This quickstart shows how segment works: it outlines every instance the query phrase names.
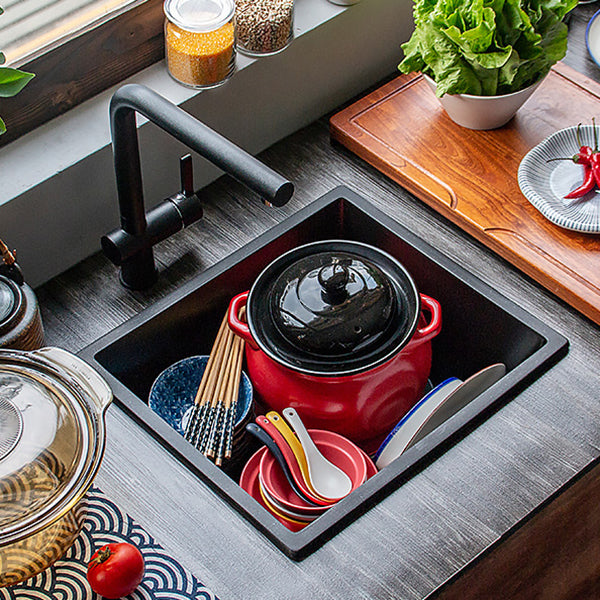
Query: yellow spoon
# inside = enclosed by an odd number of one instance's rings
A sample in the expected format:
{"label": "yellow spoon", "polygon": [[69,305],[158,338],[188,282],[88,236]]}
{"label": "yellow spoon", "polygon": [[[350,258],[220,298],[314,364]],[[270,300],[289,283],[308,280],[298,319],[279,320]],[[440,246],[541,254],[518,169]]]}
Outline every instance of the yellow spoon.
{"label": "yellow spoon", "polygon": [[330,502],[330,500],[323,497],[314,490],[311,482],[305,453],[301,444],[296,435],[284,419],[275,411],[271,411],[265,416],[281,434],[289,445],[297,461],[303,478],[308,489],[315,497],[324,501]]}

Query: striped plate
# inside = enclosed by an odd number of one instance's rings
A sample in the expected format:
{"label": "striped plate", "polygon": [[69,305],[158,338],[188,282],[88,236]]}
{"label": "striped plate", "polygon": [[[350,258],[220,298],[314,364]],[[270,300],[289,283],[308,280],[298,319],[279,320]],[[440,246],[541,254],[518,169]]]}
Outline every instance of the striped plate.
{"label": "striped plate", "polygon": [[[576,132],[578,128],[574,126],[556,132],[529,151],[521,161],[518,171],[518,183],[527,200],[548,219],[555,224],[566,229],[588,233],[600,233],[600,191],[596,189],[579,199],[567,200],[563,197],[583,182],[583,167],[568,160],[548,161],[560,157],[571,157],[577,153],[579,149]],[[580,128],[581,143],[594,147],[593,126],[587,125]]]}

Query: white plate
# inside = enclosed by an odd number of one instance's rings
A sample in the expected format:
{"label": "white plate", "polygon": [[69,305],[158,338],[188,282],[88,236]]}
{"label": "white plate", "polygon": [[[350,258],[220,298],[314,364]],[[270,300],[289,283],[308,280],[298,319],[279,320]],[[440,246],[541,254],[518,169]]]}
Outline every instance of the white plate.
{"label": "white plate", "polygon": [[412,438],[426,419],[445,399],[449,395],[463,383],[460,379],[453,377],[444,381],[435,387],[418,402],[411,409],[397,424],[383,442],[374,456],[374,460],[378,469],[383,468],[403,452]]}
{"label": "white plate", "polygon": [[[586,45],[591,58],[600,67],[600,18],[599,20],[600,11],[598,11],[590,19],[586,28]],[[580,4],[586,3],[580,0]]]}
{"label": "white plate", "polygon": [[498,363],[481,370],[463,382],[457,379],[446,380],[425,397],[401,420],[381,446],[376,455],[376,466],[381,469],[388,465],[407,449],[415,444],[463,408],[476,397],[482,393],[506,374],[506,368],[504,364]]}
{"label": "white plate", "polygon": [[[563,197],[583,182],[583,166],[566,160],[548,162],[548,158],[571,157],[579,152],[579,146],[576,135],[577,127],[573,126],[556,132],[529,151],[521,161],[518,171],[518,182],[521,190],[530,203],[554,224],[567,229],[588,233],[600,233],[600,194],[597,189],[578,199],[567,200]],[[581,143],[594,148],[593,125],[585,125],[580,128]]]}

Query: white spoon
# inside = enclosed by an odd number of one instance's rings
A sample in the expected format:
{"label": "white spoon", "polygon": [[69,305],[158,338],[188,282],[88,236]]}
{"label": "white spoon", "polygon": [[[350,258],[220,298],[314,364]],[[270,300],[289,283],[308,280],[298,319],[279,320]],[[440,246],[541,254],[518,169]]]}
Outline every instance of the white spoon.
{"label": "white spoon", "polygon": [[308,471],[313,489],[321,496],[329,500],[337,500],[352,492],[352,481],[346,473],[326,459],[318,449],[310,436],[297,412],[292,407],[287,407],[281,412],[296,433],[305,453],[308,466]]}

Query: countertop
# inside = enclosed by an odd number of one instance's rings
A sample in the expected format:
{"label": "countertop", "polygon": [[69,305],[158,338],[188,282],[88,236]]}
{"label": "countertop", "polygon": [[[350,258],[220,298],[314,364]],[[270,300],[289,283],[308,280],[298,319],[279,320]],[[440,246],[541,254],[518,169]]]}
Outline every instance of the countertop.
{"label": "countertop", "polygon": [[[570,340],[568,355],[449,450],[300,563],[288,559],[236,511],[164,450],[157,441],[113,404],[107,414],[108,446],[96,483],[222,600],[334,598],[372,599],[477,598],[591,598],[599,591],[592,570],[586,571],[584,554],[598,557],[595,539],[600,539],[600,523],[594,498],[600,454],[600,329],[348,151],[330,142],[327,116],[267,149],[259,158],[295,182],[295,197],[282,209],[266,208],[241,185],[225,176],[200,192],[205,208],[202,220],[154,248],[161,273],[159,283],[148,293],[129,292],[118,283],[117,270],[99,253],[38,289],[48,344],[78,351],[241,246],[338,185],[345,184]],[[599,81],[599,68],[587,58],[583,34],[594,5],[580,6],[571,18],[569,53],[564,62]],[[577,531],[563,525],[577,522]],[[524,559],[511,567],[515,555]]]}

